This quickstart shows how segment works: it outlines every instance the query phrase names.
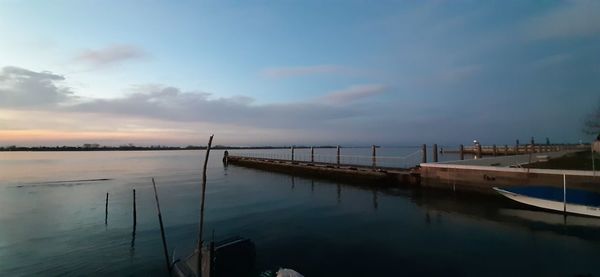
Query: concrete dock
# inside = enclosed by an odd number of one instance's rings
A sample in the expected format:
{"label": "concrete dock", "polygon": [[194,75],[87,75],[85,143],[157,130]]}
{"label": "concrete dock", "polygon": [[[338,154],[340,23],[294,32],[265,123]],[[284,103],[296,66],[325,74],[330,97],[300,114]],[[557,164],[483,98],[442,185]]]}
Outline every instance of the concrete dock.
{"label": "concrete dock", "polygon": [[534,152],[518,155],[509,155],[443,162],[424,162],[412,168],[394,168],[373,166],[341,164],[338,156],[337,163],[316,162],[303,160],[277,159],[261,157],[233,156],[228,156],[224,158],[229,164],[283,173],[311,176],[367,185],[382,185],[386,186],[401,185],[410,185],[448,189],[454,191],[472,191],[495,194],[493,187],[530,186],[553,186],[562,188],[564,178],[568,187],[600,192],[600,173],[593,171],[541,169],[526,168],[522,166],[532,163],[557,158],[582,149],[561,148],[561,151]]}
{"label": "concrete dock", "polygon": [[551,186],[563,188],[565,178],[567,187],[600,192],[600,173],[592,171],[544,169],[525,168],[521,166],[531,163],[556,158],[575,151],[574,149],[554,152],[495,157],[435,163],[421,163],[419,172],[422,186],[434,187],[455,190],[468,190],[494,194],[493,187],[532,186]]}

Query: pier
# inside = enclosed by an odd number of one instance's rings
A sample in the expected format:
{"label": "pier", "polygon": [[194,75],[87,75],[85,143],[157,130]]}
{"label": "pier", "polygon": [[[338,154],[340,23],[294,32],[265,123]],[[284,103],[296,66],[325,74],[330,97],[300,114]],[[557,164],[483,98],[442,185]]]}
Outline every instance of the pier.
{"label": "pier", "polygon": [[[588,149],[586,145],[547,145],[543,146],[527,145],[500,148],[494,145],[488,146],[476,146],[468,148],[461,145],[456,149],[443,149],[434,144],[430,149],[423,144],[420,150],[403,157],[377,156],[377,146],[372,146],[372,156],[344,155],[341,147],[337,147],[334,155],[316,155],[313,148],[308,151],[310,154],[299,155],[294,147],[283,153],[240,153],[233,155],[225,154],[224,162],[236,165],[270,171],[338,180],[367,185],[398,186],[416,186],[440,188],[455,191],[473,191],[494,194],[493,187],[530,186],[538,185],[563,187],[563,178],[566,177],[568,187],[596,191],[600,192],[600,175],[594,171],[542,169],[528,168],[528,164],[561,157],[567,154]],[[438,153],[451,153],[458,154],[458,160],[438,162]],[[427,156],[428,149],[432,152]]]}

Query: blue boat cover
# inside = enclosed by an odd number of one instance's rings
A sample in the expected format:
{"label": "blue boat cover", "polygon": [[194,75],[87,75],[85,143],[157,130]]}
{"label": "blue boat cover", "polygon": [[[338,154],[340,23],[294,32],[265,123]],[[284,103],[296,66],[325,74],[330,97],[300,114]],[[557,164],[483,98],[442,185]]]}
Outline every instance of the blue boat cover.
{"label": "blue boat cover", "polygon": [[[537,186],[533,187],[518,187],[503,189],[513,193],[531,197],[554,201],[563,202],[563,189],[561,188],[541,186]],[[570,204],[577,204],[587,206],[600,207],[600,194],[594,192],[576,189],[567,189],[566,192],[567,200],[566,202]]]}

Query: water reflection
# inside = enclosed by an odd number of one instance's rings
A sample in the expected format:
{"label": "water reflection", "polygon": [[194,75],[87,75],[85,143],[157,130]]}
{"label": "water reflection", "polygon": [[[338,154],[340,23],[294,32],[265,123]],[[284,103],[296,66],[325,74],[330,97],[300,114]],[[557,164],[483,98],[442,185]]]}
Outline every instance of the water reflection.
{"label": "water reflection", "polygon": [[[565,276],[598,273],[597,261],[600,257],[600,219],[556,214],[529,208],[499,197],[427,189],[379,187],[369,183],[363,186],[223,165],[219,156],[209,164],[207,196],[207,230],[216,229],[215,240],[239,235],[253,239],[257,246],[257,265],[260,270],[290,266],[309,276],[367,276],[496,275]],[[123,275],[148,276],[165,275],[164,260],[150,177],[156,177],[161,184],[162,206],[168,242],[181,253],[191,253],[196,239],[199,214],[199,186],[201,178],[202,151],[111,153],[66,153],[50,163],[4,163],[0,170],[0,184],[0,275],[63,275],[76,272],[86,275]],[[17,183],[53,180],[101,179],[111,179],[84,186],[39,186],[16,188]],[[102,228],[107,190],[110,194],[111,228]],[[132,226],[132,190],[135,186],[137,193],[138,225]],[[32,172],[43,172],[38,176],[28,176]],[[498,261],[510,266],[498,268]]]}

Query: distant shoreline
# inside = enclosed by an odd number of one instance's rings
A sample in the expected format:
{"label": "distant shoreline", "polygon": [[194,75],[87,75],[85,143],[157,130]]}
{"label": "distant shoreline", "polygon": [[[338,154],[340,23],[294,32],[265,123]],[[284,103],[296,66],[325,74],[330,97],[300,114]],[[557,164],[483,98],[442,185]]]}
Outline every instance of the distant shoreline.
{"label": "distant shoreline", "polygon": [[[181,147],[159,146],[144,147],[142,146],[120,146],[116,147],[110,146],[93,147],[75,146],[69,146],[47,147],[46,146],[38,147],[10,146],[8,147],[0,147],[0,152],[75,152],[98,151],[155,151],[178,150],[205,150],[207,146],[191,146]],[[292,146],[259,146],[253,147],[231,146],[222,146],[214,146],[210,149],[219,150],[253,150],[276,149],[290,149]],[[307,149],[312,147],[310,146],[293,146],[296,150],[297,149]],[[314,148],[335,148],[338,146],[314,146]],[[347,148],[364,148],[362,147],[344,147]]]}

